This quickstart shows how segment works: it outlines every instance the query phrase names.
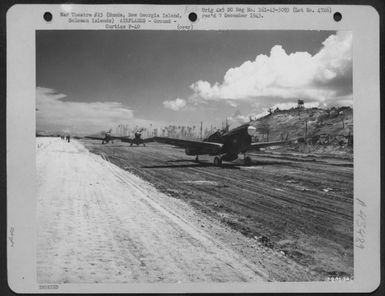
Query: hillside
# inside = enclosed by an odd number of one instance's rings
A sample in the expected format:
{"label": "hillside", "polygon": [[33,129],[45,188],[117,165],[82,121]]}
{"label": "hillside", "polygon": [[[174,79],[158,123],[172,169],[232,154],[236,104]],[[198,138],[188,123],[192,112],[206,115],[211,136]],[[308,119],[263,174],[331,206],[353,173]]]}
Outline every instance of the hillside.
{"label": "hillside", "polygon": [[303,140],[283,148],[274,147],[274,151],[280,151],[312,153],[319,153],[343,156],[348,158],[352,158],[353,148],[353,108],[347,107],[333,108],[328,109],[310,108],[309,109],[303,108],[299,109],[295,108],[288,110],[275,110],[270,114],[256,120],[252,124],[257,128],[258,134],[253,141],[271,141],[284,139],[287,135],[290,138],[303,138]]}

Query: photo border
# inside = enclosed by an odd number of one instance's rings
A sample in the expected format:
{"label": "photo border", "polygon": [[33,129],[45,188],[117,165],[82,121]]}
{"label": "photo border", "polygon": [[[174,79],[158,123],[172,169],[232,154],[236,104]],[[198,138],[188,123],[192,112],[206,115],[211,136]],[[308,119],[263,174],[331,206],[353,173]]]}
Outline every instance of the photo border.
{"label": "photo border", "polygon": [[[12,126],[10,128],[9,124],[9,120],[8,122],[7,131],[8,131],[7,136],[8,138],[6,139],[9,139],[10,135],[9,131]],[[354,31],[353,35],[353,39],[357,38],[356,37],[356,33]],[[383,108],[383,104],[380,104],[381,111],[382,113],[384,106]],[[355,62],[356,60],[355,58],[353,59],[354,67],[356,66]],[[353,94],[354,92],[354,96],[356,96],[356,92],[354,89]],[[8,93],[7,99],[11,98],[10,97],[8,92],[7,95]],[[10,106],[8,101],[7,108],[11,107]],[[12,162],[10,163],[8,158],[8,165],[12,164]],[[381,150],[381,152],[383,151],[382,149],[384,149],[382,144]],[[382,163],[383,158],[381,156],[381,165]],[[354,170],[355,168],[355,174],[356,173],[356,166],[355,164]],[[67,290],[62,290],[59,292],[64,292]],[[355,148],[355,156],[357,150]],[[14,286],[11,285],[11,288],[14,288]],[[9,46],[9,44],[7,41],[7,46]],[[378,66],[380,61],[378,59]],[[12,114],[9,112],[8,113],[7,115]],[[7,240],[8,245],[9,244],[9,240]],[[383,86],[381,86],[381,87],[383,91]],[[354,105],[354,108],[356,108],[356,105]],[[379,144],[379,142],[376,142],[376,144]],[[353,177],[356,178],[356,174]],[[8,200],[8,205],[6,206],[9,206],[9,202]],[[383,271],[383,266],[381,266],[381,267]],[[358,141],[355,141],[355,145],[357,142]],[[11,138],[11,144],[12,142],[13,138],[12,140]],[[8,230],[9,230],[9,224],[8,226]],[[10,110],[8,108],[7,111],[8,111]],[[366,25],[365,23],[362,25]],[[356,47],[354,44],[354,48]],[[9,75],[7,78],[9,79]],[[378,82],[379,84],[379,80],[378,78]],[[378,97],[379,99],[379,95],[378,93]],[[8,211],[8,215],[10,214]],[[383,239],[383,235],[381,238]],[[324,284],[323,282],[320,284]],[[50,291],[48,292],[52,292],[54,291]],[[352,86],[355,87],[355,85]],[[379,132],[379,131],[380,130],[376,131]],[[383,135],[382,132],[381,135]],[[382,29],[382,24],[381,27]],[[7,38],[9,37],[8,35]],[[9,83],[8,86],[9,88]],[[8,168],[9,170],[9,165]],[[381,250],[383,253],[382,249]],[[98,286],[100,285],[99,283]],[[23,290],[18,290],[21,291]],[[277,292],[276,289],[275,291]],[[301,2],[300,0],[299,2]],[[329,2],[328,0],[327,2]],[[84,3],[83,1],[82,3]],[[259,2],[258,4],[260,4]],[[369,33],[371,33],[370,31]],[[7,232],[8,235],[8,231]],[[41,290],[40,292],[42,292]],[[369,292],[368,290],[367,292]],[[324,2],[323,3],[324,5]],[[379,32],[378,33],[379,35]],[[5,119],[5,116],[4,117]],[[382,168],[381,169],[382,171]],[[378,172],[379,174],[379,171]],[[8,193],[9,195],[9,192]]]}

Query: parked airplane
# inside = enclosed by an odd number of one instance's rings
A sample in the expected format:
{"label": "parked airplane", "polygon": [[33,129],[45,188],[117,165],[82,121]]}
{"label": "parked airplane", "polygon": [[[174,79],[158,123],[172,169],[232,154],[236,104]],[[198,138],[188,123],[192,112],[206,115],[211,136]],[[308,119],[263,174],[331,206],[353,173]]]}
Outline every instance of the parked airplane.
{"label": "parked airplane", "polygon": [[144,143],[154,141],[149,138],[150,139],[143,139],[141,138],[142,132],[144,130],[140,130],[135,132],[135,135],[133,139],[127,137],[121,138],[121,141],[124,142],[130,143],[130,146],[133,146],[135,143],[138,147],[141,144],[143,144],[144,147],[145,145],[146,144]]}
{"label": "parked airplane", "polygon": [[246,152],[254,150],[257,151],[261,148],[265,147],[281,145],[294,141],[295,140],[287,140],[282,141],[268,142],[258,142],[252,143],[252,136],[256,134],[256,128],[248,123],[230,130],[217,131],[202,141],[188,140],[179,139],[164,137],[155,137],[151,139],[156,142],[173,145],[184,148],[187,155],[196,155],[196,161],[199,161],[199,155],[206,155],[215,156],[214,161],[214,165],[218,166],[222,165],[222,161],[232,161],[237,159],[240,153],[244,154],[244,161],[245,165],[251,165],[251,157],[246,156]]}
{"label": "parked airplane", "polygon": [[101,134],[100,135],[90,136],[85,136],[85,138],[97,140],[102,140],[102,144],[109,143],[111,141],[112,144],[113,142],[113,140],[116,139],[121,139],[122,137],[113,136],[111,135],[112,129],[111,129],[107,132],[101,132]]}

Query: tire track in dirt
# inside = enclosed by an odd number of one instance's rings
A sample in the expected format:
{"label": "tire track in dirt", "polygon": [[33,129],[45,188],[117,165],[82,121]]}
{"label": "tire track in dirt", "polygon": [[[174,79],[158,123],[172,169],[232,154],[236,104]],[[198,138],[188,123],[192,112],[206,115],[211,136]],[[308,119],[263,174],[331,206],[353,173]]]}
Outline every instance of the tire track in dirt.
{"label": "tire track in dirt", "polygon": [[[287,205],[291,205],[292,203],[296,203],[301,206],[308,206],[304,209],[313,213],[317,213],[317,207],[315,207],[310,203],[303,203],[294,201],[290,198],[286,198],[285,196],[278,193],[273,190],[269,190],[269,187],[264,184],[251,184],[255,187],[252,189],[245,189],[241,180],[239,181],[233,177],[230,178],[223,175],[223,171],[221,170],[222,175],[219,173],[214,173],[206,171],[203,169],[199,169],[190,167],[186,169],[197,172],[202,175],[203,174],[208,175],[217,179],[226,179],[229,183],[238,188],[239,192],[246,192],[254,196],[258,196],[259,199],[257,203],[252,201],[247,197],[243,198],[242,194],[234,195],[227,195],[221,198],[233,199],[234,196],[237,196],[237,200],[232,200],[231,202],[244,207],[249,207],[254,205],[256,209],[262,207],[263,207],[272,215],[279,219],[285,215],[287,211],[287,209],[276,202],[275,199],[279,199],[286,202]],[[294,225],[299,228],[303,228],[304,222],[308,225],[321,229],[324,229],[327,233],[329,230],[329,225],[324,223],[324,220],[312,222],[312,220],[304,219],[304,221],[300,221]],[[346,214],[344,218],[342,218],[338,215],[344,215],[343,213],[319,207],[318,210],[330,216],[334,219],[345,221],[349,221],[350,216]],[[345,244],[350,244],[352,239],[350,235],[346,236],[342,233],[337,239]],[[146,155],[146,157],[155,161],[159,161],[159,157],[154,157],[150,155]],[[282,207],[278,214],[277,212],[277,207]],[[272,196],[274,197],[269,202],[268,199]],[[296,193],[290,192],[292,196]],[[298,199],[302,197],[297,194]],[[139,153],[144,153],[143,151],[139,151]],[[242,202],[238,199],[245,200]],[[117,156],[110,156],[113,158]],[[213,168],[217,170],[219,168]],[[247,184],[247,181],[243,182]],[[332,214],[338,214],[336,216]]]}
{"label": "tire track in dirt", "polygon": [[[220,180],[224,179],[235,186],[237,186],[240,191],[247,192],[253,195],[257,194],[259,198],[267,198],[278,199],[287,203],[287,205],[295,204],[315,213],[318,211],[328,215],[338,214],[335,218],[344,221],[351,221],[352,217],[352,213],[346,214],[340,210],[346,210],[342,203],[339,204],[340,208],[339,210],[330,209],[330,202],[314,198],[309,194],[304,193],[298,194],[294,191],[290,191],[290,199],[284,195],[281,195],[274,190],[274,186],[283,186],[280,182],[270,179],[266,181],[261,179],[264,183],[263,185],[256,183],[255,180],[258,180],[258,176],[252,181],[234,177],[228,177],[221,173],[215,173],[202,169],[189,167],[188,170],[192,171],[212,177],[212,180]],[[147,155],[146,157],[154,160],[158,160],[158,158]],[[246,183],[250,187],[248,188],[243,187]],[[119,158],[113,155],[109,158]],[[322,206],[315,205],[315,203],[321,204]],[[303,198],[307,199],[304,201],[300,200]],[[216,168],[217,170],[221,170],[220,168]],[[137,171],[140,169],[134,169]],[[336,207],[335,203],[333,207]]]}

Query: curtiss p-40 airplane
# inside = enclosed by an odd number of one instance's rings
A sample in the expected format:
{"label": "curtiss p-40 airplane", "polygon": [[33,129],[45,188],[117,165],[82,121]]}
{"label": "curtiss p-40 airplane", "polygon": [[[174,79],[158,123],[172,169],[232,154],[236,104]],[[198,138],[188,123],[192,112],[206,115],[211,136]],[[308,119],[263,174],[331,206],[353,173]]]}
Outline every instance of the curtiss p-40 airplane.
{"label": "curtiss p-40 airplane", "polygon": [[153,141],[154,140],[148,139],[143,139],[141,138],[142,132],[144,130],[140,130],[135,132],[134,137],[133,139],[129,138],[130,137],[121,138],[121,141],[124,142],[130,143],[130,146],[133,146],[135,143],[138,147],[140,144],[144,144],[142,145],[145,146],[145,143]]}
{"label": "curtiss p-40 airplane", "polygon": [[249,151],[257,151],[261,148],[265,147],[281,145],[297,140],[289,140],[270,142],[258,142],[252,143],[252,136],[256,134],[256,128],[248,123],[240,126],[229,131],[217,131],[202,141],[177,139],[165,137],[156,137],[152,138],[153,141],[161,143],[168,144],[184,148],[187,155],[195,155],[198,162],[199,158],[199,155],[206,155],[215,156],[214,161],[214,165],[218,166],[222,165],[222,161],[232,161],[237,159],[240,153],[244,154],[244,161],[245,165],[251,165],[251,158],[245,154]]}
{"label": "curtiss p-40 airplane", "polygon": [[102,144],[109,143],[109,142],[113,143],[113,140],[118,139],[122,139],[123,137],[112,136],[111,134],[112,130],[111,128],[108,132],[101,132],[100,135],[97,135],[85,136],[85,138],[97,140],[101,140],[102,142]]}

